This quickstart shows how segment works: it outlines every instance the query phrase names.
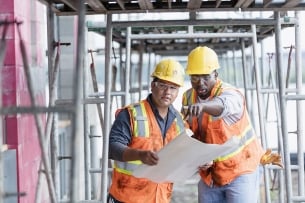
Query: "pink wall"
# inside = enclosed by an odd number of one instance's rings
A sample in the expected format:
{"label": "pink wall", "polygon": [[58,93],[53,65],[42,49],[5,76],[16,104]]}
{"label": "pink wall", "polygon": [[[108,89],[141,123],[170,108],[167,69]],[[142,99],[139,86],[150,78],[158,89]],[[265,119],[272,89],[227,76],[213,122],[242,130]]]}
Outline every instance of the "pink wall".
{"label": "pink wall", "polygon": [[[19,203],[31,203],[35,202],[35,194],[38,177],[38,173],[41,156],[36,126],[33,116],[28,114],[20,114],[18,115],[11,115],[5,116],[5,142],[12,148],[17,149],[17,168],[18,192],[25,192],[27,196],[19,198]],[[43,37],[40,33],[40,27],[47,23],[43,21],[45,18],[44,6],[36,0],[0,0],[0,20],[8,19],[11,20],[16,19],[23,22],[20,26],[22,33],[22,37],[26,46],[27,56],[29,64],[35,75],[41,75],[43,66],[43,57],[46,50],[42,50],[41,42]],[[7,44],[7,49],[2,71],[2,90],[3,106],[29,106],[30,102],[25,75],[23,69],[23,63],[19,43],[19,37],[16,25],[11,25],[6,36]],[[40,86],[36,84],[37,88],[35,92],[37,100],[41,105],[45,105],[45,89],[44,84]],[[42,116],[43,122],[45,124],[45,116]],[[2,28],[0,28],[0,34],[2,34]],[[35,37],[32,37],[34,32]]]}

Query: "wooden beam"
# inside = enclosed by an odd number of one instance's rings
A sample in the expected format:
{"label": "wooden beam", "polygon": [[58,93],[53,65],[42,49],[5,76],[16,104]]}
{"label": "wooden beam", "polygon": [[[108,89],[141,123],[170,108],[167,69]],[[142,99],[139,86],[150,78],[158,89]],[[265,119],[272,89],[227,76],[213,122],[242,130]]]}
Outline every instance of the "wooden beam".
{"label": "wooden beam", "polygon": [[171,9],[172,7],[172,0],[168,0],[168,8]]}
{"label": "wooden beam", "polygon": [[124,3],[122,0],[116,0],[122,10],[126,10]]}
{"label": "wooden beam", "polygon": [[151,1],[147,0],[139,0],[138,2],[141,9],[144,10],[152,10],[153,9],[153,5],[152,5]]}
{"label": "wooden beam", "polygon": [[76,2],[77,1],[69,0],[61,0],[61,1],[72,9],[76,11],[78,10],[78,6]]}
{"label": "wooden beam", "polygon": [[187,5],[187,8],[190,9],[197,9],[201,7],[201,5],[202,1],[200,0],[190,0]]}
{"label": "wooden beam", "polygon": [[94,11],[99,12],[106,12],[107,10],[101,2],[100,0],[86,0],[86,1],[88,4]]}
{"label": "wooden beam", "polygon": [[221,2],[221,0],[216,0],[216,6],[214,7],[218,8],[220,6]]}
{"label": "wooden beam", "polygon": [[253,0],[247,0],[243,3],[242,8],[247,8],[255,1]]}
{"label": "wooden beam", "polygon": [[260,28],[259,29],[259,33],[256,35],[265,35],[271,32],[273,32],[274,28],[272,27],[262,27]]}
{"label": "wooden beam", "polygon": [[263,7],[266,8],[272,3],[272,0],[263,0]]}
{"label": "wooden beam", "polygon": [[56,8],[53,4],[50,3],[46,0],[37,0],[46,6],[50,6],[52,11],[55,13],[60,13],[60,10]]}
{"label": "wooden beam", "polygon": [[236,8],[242,8],[240,7],[244,4],[245,0],[238,0],[236,4],[233,6]]}
{"label": "wooden beam", "polygon": [[286,3],[281,7],[286,8],[292,8],[300,4],[301,2],[302,4],[302,0],[287,0]]}

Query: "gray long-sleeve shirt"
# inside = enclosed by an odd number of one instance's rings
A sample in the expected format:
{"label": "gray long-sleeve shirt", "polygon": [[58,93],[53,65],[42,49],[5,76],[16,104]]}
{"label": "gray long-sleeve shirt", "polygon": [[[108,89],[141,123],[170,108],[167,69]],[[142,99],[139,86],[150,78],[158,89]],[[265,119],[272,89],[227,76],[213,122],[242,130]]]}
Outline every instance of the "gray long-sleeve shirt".
{"label": "gray long-sleeve shirt", "polygon": [[[224,109],[221,115],[214,117],[217,118],[223,118],[225,122],[229,125],[231,125],[237,122],[242,116],[244,109],[244,98],[239,92],[234,89],[230,90],[227,90],[218,96],[212,99],[213,100],[219,100],[223,103],[224,107]],[[198,102],[203,103],[207,101],[208,100],[203,100],[198,97]]]}

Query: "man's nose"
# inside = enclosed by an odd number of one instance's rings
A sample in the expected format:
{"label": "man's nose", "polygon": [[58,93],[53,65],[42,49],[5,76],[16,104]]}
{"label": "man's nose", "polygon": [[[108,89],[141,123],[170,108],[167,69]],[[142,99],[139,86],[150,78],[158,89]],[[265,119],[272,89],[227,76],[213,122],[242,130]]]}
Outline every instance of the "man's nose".
{"label": "man's nose", "polygon": [[202,77],[200,77],[198,83],[198,84],[202,85],[206,85],[207,81]]}
{"label": "man's nose", "polygon": [[170,93],[171,91],[171,90],[170,86],[166,86],[164,90],[166,93]]}

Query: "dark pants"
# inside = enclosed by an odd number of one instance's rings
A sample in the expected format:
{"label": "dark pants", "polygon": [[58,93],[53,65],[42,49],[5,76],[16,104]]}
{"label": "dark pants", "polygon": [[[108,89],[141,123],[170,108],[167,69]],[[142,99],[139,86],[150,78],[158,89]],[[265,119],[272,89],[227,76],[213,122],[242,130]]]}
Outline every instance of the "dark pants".
{"label": "dark pants", "polygon": [[107,203],[124,203],[122,202],[117,200],[110,194],[108,194],[107,201]]}

